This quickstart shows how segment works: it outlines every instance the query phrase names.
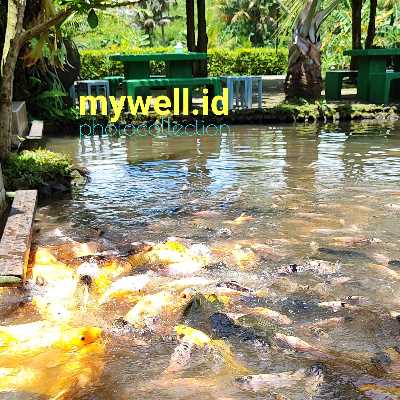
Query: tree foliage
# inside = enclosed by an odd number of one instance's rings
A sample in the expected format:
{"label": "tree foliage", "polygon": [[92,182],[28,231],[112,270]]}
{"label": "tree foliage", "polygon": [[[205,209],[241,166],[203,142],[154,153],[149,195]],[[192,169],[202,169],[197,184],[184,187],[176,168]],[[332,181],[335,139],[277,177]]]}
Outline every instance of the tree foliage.
{"label": "tree foliage", "polygon": [[140,0],[137,7],[132,10],[133,17],[132,22],[138,27],[144,31],[148,36],[151,45],[154,41],[154,32],[158,27],[161,31],[163,44],[165,45],[165,26],[175,19],[179,19],[178,15],[173,18],[170,14],[171,7],[176,6],[176,0]]}
{"label": "tree foliage", "polygon": [[[138,0],[54,0],[8,0],[3,47],[1,55],[0,82],[0,159],[5,159],[11,149],[12,129],[12,108],[14,75],[20,53],[22,51],[27,64],[33,64],[39,60],[45,48],[52,48],[55,55],[59,45],[60,25],[70,16],[74,14],[87,14],[93,26],[96,18],[94,10],[112,8],[136,4]],[[37,40],[33,44],[29,44],[33,39]]]}
{"label": "tree foliage", "polygon": [[279,17],[281,13],[281,3],[277,0],[219,0],[216,5],[219,14],[224,22],[226,32],[248,40],[254,46],[259,46],[272,45]]}

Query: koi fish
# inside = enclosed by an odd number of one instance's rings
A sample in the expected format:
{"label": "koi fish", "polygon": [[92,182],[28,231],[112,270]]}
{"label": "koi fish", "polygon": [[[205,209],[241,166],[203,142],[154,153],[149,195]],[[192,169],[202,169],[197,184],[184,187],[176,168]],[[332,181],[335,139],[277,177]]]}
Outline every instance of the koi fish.
{"label": "koi fish", "polygon": [[128,258],[129,262],[133,267],[148,266],[166,268],[168,273],[179,275],[191,274],[198,271],[209,262],[209,256],[199,256],[193,253],[186,246],[179,242],[173,241],[167,241],[167,242],[155,245],[151,248],[130,256]]}
{"label": "koi fish", "polygon": [[301,369],[297,371],[293,371],[270,374],[263,374],[243,376],[235,378],[234,382],[239,388],[256,392],[274,390],[282,388],[288,388],[303,382],[305,390],[310,394],[316,390],[321,384],[324,378],[325,367],[319,363],[307,369]]}
{"label": "koi fish", "polygon": [[47,396],[50,400],[60,400],[71,398],[72,393],[95,382],[100,376],[104,366],[104,362],[102,357],[104,353],[104,345],[98,342],[94,342],[83,347],[76,352],[71,353],[59,350],[40,354],[39,359],[33,358],[27,358],[17,366],[0,367],[0,392],[19,391],[38,394],[43,396]]}
{"label": "koi fish", "polygon": [[180,341],[180,345],[175,350],[171,358],[169,366],[166,371],[168,373],[181,371],[187,367],[191,358],[192,352],[195,346],[200,349],[209,350],[222,359],[224,363],[232,372],[239,373],[244,373],[249,372],[247,368],[243,366],[237,361],[230,348],[223,340],[213,340],[208,335],[201,331],[185,325],[177,325],[174,329]]}
{"label": "koi fish", "polygon": [[240,215],[240,216],[233,220],[229,221],[225,221],[226,224],[236,225],[240,225],[246,222],[253,221],[255,218],[251,216],[245,215],[244,213]]}
{"label": "koi fish", "polygon": [[101,297],[98,304],[103,304],[111,300],[116,299],[129,297],[128,298],[136,297],[147,286],[150,281],[150,277],[146,274],[138,274],[140,275],[135,275],[121,278],[111,284],[110,286]]}
{"label": "koi fish", "polygon": [[175,324],[180,318],[188,305],[192,299],[195,292],[193,289],[187,289],[179,293],[167,291],[162,291],[155,294],[150,294],[143,297],[126,315],[124,319],[132,326],[137,329],[153,328],[157,325],[161,323]]}
{"label": "koi fish", "polygon": [[96,327],[81,327],[77,328],[66,325],[53,325],[46,321],[38,321],[33,323],[5,326],[0,327],[0,363],[3,358],[7,365],[14,359],[20,356],[23,358],[30,357],[45,351],[50,348],[59,349],[63,351],[69,351],[79,349],[98,340],[101,336],[102,330]]}
{"label": "koi fish", "polygon": [[245,313],[245,314],[252,315],[258,317],[264,318],[271,321],[281,325],[291,325],[293,322],[290,318],[283,314],[265,307],[241,307],[241,311]]}

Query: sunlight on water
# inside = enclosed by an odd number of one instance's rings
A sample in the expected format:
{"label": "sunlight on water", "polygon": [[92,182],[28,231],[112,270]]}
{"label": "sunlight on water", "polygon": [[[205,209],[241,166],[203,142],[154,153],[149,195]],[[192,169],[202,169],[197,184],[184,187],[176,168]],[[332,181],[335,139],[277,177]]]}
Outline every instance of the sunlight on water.
{"label": "sunlight on water", "polygon": [[[37,260],[32,273],[37,275],[33,289],[3,291],[1,314],[5,325],[38,321],[46,310],[46,318],[63,318],[70,324],[72,308],[74,326],[96,326],[102,329],[102,343],[89,352],[73,348],[74,357],[56,353],[37,358],[40,374],[5,398],[10,399],[32,399],[36,393],[51,397],[39,382],[54,374],[58,387],[71,387],[57,377],[62,376],[76,386],[73,398],[78,400],[141,399],[220,399],[393,399],[400,394],[400,356],[393,348],[399,344],[400,278],[400,123],[388,123],[384,125],[370,124],[282,127],[237,126],[221,137],[118,138],[53,138],[48,141],[49,149],[69,153],[75,164],[89,169],[90,183],[75,189],[72,197],[39,207],[35,244],[41,246],[56,245],[50,250],[41,250],[41,265]],[[184,323],[209,334],[208,353],[197,349],[188,368],[180,370],[170,366],[178,344],[172,326]],[[142,328],[140,314],[128,311],[145,295],[157,295],[172,288],[179,298],[150,297],[149,301],[168,301],[168,322],[150,314],[152,330],[138,333]],[[196,287],[196,296],[218,295],[218,303],[236,325],[231,333],[222,335],[223,323],[213,324],[210,312],[192,302],[192,292],[181,293],[189,287]],[[63,289],[55,287],[56,296],[64,301],[51,308],[37,285],[55,262],[63,273]],[[164,242],[170,237],[169,249],[153,243],[146,262],[132,254],[120,265],[110,254],[124,254],[137,242]],[[123,276],[140,274],[143,288],[131,293],[111,289],[111,284]],[[235,381],[234,376],[253,374],[274,374],[288,371],[292,373],[272,378],[264,377],[263,397],[253,391],[254,381]],[[314,350],[302,351],[285,342],[290,335],[313,345]],[[178,258],[160,270],[151,251]],[[77,270],[83,276],[91,276],[89,285],[84,290],[73,280]],[[318,361],[328,369],[322,374],[308,369]],[[107,254],[105,258],[85,259],[93,253]],[[122,317],[137,330],[131,333]],[[54,367],[43,367],[54,359]],[[82,247],[75,242],[90,242]],[[217,340],[225,337],[224,346]]]}

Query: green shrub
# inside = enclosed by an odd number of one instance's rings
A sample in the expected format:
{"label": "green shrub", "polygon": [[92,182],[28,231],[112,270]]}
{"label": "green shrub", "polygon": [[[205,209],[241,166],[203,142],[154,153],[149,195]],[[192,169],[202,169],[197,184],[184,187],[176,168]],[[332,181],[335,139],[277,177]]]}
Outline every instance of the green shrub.
{"label": "green shrub", "polygon": [[[112,61],[109,57],[114,54],[137,54],[146,53],[169,52],[174,51],[172,48],[164,47],[162,48],[120,48],[101,50],[83,50],[80,52],[81,58],[81,72],[80,74],[82,79],[101,79],[106,76],[120,75],[124,75],[124,70],[122,62]],[[151,66],[152,74],[163,74],[164,70],[164,64],[161,62],[151,62]]]}
{"label": "green shrub", "polygon": [[[237,50],[215,49],[208,50],[209,58],[209,76],[235,75],[273,75],[286,73],[288,53],[286,49],[258,48],[242,48]],[[175,50],[171,48],[160,48],[122,49],[119,48],[110,50],[85,50],[81,51],[81,79],[100,79],[106,76],[124,74],[122,63],[110,60],[109,56],[116,53],[125,54],[136,54],[154,52],[170,52]],[[163,74],[164,70],[164,63],[160,62],[151,62],[151,69],[153,74]]]}
{"label": "green shrub", "polygon": [[211,49],[209,52],[209,73],[211,76],[232,75],[276,75],[286,73],[287,65],[288,53],[286,49],[279,49],[277,50],[269,48],[250,48],[248,49],[243,48],[229,51],[223,49]]}
{"label": "green shrub", "polygon": [[61,154],[52,152],[44,149],[39,149],[35,150],[25,150],[20,153],[12,153],[4,163],[3,172],[6,190],[33,189],[40,189],[42,186],[50,183],[70,181],[72,169],[71,163],[67,157]]}

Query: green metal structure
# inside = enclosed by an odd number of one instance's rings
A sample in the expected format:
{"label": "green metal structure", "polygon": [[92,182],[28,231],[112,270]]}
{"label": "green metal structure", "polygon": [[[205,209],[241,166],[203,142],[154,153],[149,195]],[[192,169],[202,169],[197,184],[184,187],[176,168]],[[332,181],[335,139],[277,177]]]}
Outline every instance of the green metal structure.
{"label": "green metal structure", "polygon": [[[211,87],[214,95],[220,95],[222,92],[221,82],[219,78],[211,77],[193,77],[193,62],[207,59],[207,53],[188,52],[190,53],[155,53],[128,55],[117,54],[110,57],[111,60],[122,62],[124,65],[125,77],[108,77],[104,78],[110,81],[110,89],[111,95],[116,92],[116,88],[121,84],[121,78],[127,95],[135,98],[139,96],[145,97],[149,95],[151,88],[166,88],[170,91],[174,88],[188,88],[191,96],[192,89],[196,87],[207,86]],[[152,61],[160,61],[165,63],[165,76],[152,76],[150,62]]]}
{"label": "green metal structure", "polygon": [[[381,90],[386,90],[385,94],[379,98],[386,98],[387,100],[386,105],[389,101],[390,89],[390,82],[394,79],[398,79],[387,70],[387,67],[392,59],[394,62],[394,72],[400,72],[400,48],[393,48],[391,49],[368,49],[348,50],[344,52],[345,55],[357,57],[358,61],[357,94],[358,99],[362,101],[375,103],[377,98],[375,95]],[[389,86],[387,85],[382,86],[383,79],[376,80],[375,77],[383,75],[388,75],[383,81],[389,82]],[[374,100],[370,95],[374,92]],[[400,92],[398,96],[400,99]]]}

